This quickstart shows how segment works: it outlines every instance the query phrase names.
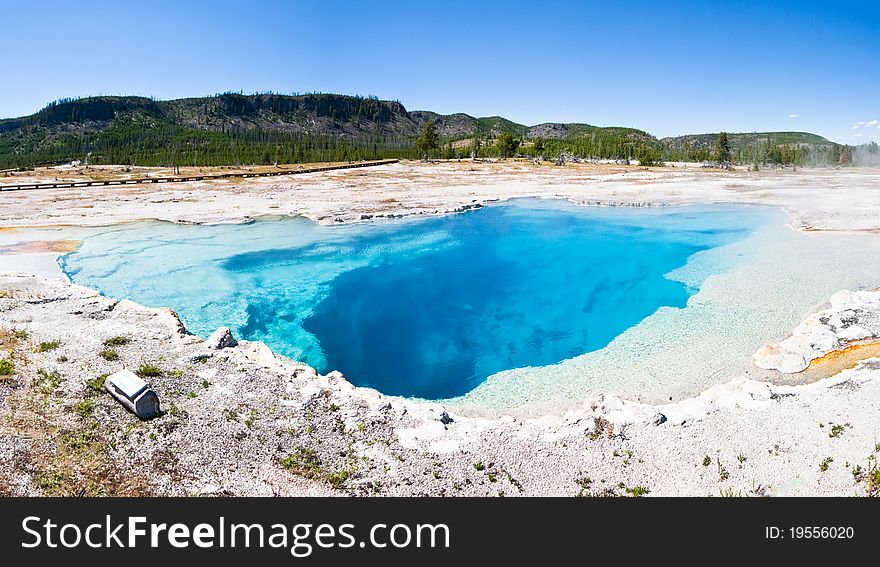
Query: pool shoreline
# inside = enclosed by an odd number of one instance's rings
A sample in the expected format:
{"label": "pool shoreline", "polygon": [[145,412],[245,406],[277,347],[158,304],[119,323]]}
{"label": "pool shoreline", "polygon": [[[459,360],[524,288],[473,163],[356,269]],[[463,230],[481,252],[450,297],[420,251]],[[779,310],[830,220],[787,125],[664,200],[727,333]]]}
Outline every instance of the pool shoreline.
{"label": "pool shoreline", "polygon": [[[735,205],[674,207],[649,210],[593,210],[563,200],[516,199],[471,210],[469,215],[395,220],[356,226],[321,226],[303,219],[262,221],[245,228],[193,227],[146,222],[89,236],[80,250],[62,256],[61,267],[74,283],[96,288],[110,297],[130,299],[149,306],[174,308],[191,331],[205,338],[221,324],[250,340],[263,340],[276,351],[323,371],[340,370],[355,384],[370,385],[385,393],[439,401],[467,395],[489,376],[517,369],[554,365],[606,347],[612,339],[663,307],[682,309],[707,276],[724,271],[727,260],[684,276],[695,252],[703,254],[751,236],[758,226],[782,220],[782,213]],[[382,352],[382,358],[362,359],[360,353]],[[419,307],[414,311],[400,306],[402,298]],[[622,237],[630,244],[623,250],[616,245]],[[431,275],[440,261],[447,267]],[[374,339],[379,332],[388,334],[389,339]],[[554,336],[552,345],[539,339]]]}
{"label": "pool shoreline", "polygon": [[[209,226],[242,225],[300,218],[322,225],[358,224],[402,220],[406,222],[418,222],[426,218],[447,216],[476,211],[486,206],[514,203],[519,200],[561,201],[579,207],[617,207],[658,208],[672,210],[703,206],[760,208],[768,211],[777,210],[786,217],[785,229],[800,234],[810,234],[812,230],[796,226],[792,212],[783,206],[758,202],[750,203],[732,203],[727,201],[666,203],[634,202],[588,202],[556,195],[537,194],[521,196],[517,195],[493,198],[443,211],[419,212],[343,220],[314,219],[306,215],[267,214],[256,218],[229,219],[182,222],[159,218],[147,219],[136,218],[107,225],[65,225],[50,227],[10,227],[1,237],[29,236],[46,233],[71,230],[79,234],[91,235],[144,222],[175,225],[195,224]],[[460,397],[434,400],[417,399],[421,402],[446,404],[467,415],[494,418],[507,414],[512,414],[521,418],[545,415],[559,415],[568,411],[580,402],[574,401],[564,406],[535,404],[535,410],[523,411],[508,406],[493,408],[483,401],[471,402],[473,390]],[[73,283],[57,262],[71,251],[28,252],[0,255],[0,274],[4,272],[3,260],[15,259],[27,264],[34,259],[43,263],[44,268],[40,270],[23,270],[36,275],[58,277],[69,283]],[[679,395],[669,396],[656,391],[624,391],[606,388],[587,395],[612,395],[640,403],[655,404],[695,397],[706,388],[719,382],[714,380],[704,387]],[[765,371],[759,380],[782,385],[797,383],[797,379],[771,371]],[[43,245],[50,249],[57,243],[74,242],[65,238],[51,240],[22,241],[22,246]],[[835,230],[824,231],[816,236],[830,237],[849,234],[864,235],[872,232]],[[593,353],[589,352],[538,369],[551,371],[558,366]],[[524,367],[503,371],[499,374],[529,372],[537,367]],[[479,395],[485,383],[475,389]],[[731,378],[738,373],[732,373],[726,377]],[[761,347],[759,342],[754,348]]]}

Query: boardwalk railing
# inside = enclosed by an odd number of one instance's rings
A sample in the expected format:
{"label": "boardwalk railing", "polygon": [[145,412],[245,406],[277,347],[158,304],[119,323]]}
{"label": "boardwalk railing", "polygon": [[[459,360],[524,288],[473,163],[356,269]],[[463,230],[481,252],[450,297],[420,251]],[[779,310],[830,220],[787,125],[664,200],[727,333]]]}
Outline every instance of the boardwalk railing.
{"label": "boardwalk railing", "polygon": [[0,191],[81,187],[143,184],[156,183],[172,183],[218,179],[278,176],[302,174],[383,165],[398,163],[397,159],[385,160],[303,168],[297,169],[260,172],[247,172],[212,174],[193,176],[153,177],[93,181],[60,181],[48,183],[29,183],[9,185],[0,185]]}

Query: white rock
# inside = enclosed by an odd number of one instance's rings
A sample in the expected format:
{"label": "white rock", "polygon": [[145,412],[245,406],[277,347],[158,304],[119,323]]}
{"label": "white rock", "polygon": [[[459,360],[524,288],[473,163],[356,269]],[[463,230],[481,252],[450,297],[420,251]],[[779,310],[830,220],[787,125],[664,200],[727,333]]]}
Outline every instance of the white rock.
{"label": "white rock", "polygon": [[210,336],[206,341],[206,347],[217,350],[235,346],[238,344],[228,327],[220,327],[213,333]]}
{"label": "white rock", "polygon": [[831,352],[846,347],[849,343],[878,336],[879,332],[877,316],[873,315],[880,307],[880,291],[862,291],[858,292],[842,291],[833,295],[829,301],[831,306],[811,315],[793,330],[791,336],[779,342],[763,346],[753,357],[754,364],[759,368],[789,373],[801,372],[809,366],[810,362]]}
{"label": "white rock", "polygon": [[318,383],[309,383],[298,391],[302,397],[300,405],[303,409],[307,406],[324,394],[324,389]]}

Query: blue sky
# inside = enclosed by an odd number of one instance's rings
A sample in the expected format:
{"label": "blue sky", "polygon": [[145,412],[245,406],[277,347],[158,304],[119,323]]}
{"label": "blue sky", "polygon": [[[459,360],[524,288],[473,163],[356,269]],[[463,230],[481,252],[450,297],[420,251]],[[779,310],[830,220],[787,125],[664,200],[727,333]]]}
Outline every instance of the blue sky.
{"label": "blue sky", "polygon": [[478,116],[499,114],[521,123],[572,122],[639,127],[659,136],[708,131],[809,130],[846,144],[879,140],[880,98],[880,1],[760,1],[573,2],[383,1],[196,2],[155,0],[147,2],[0,2],[4,57],[0,82],[0,117],[30,114],[56,98],[100,94],[141,94],[163,99],[231,91],[317,91],[372,95],[401,101],[408,109],[431,109],[442,113],[463,112]]}

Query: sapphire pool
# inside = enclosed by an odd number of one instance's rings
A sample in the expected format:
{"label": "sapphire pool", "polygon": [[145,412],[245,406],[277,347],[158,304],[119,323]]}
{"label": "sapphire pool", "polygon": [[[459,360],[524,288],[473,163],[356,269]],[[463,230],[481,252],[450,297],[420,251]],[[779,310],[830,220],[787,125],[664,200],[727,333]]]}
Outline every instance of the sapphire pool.
{"label": "sapphire pool", "polygon": [[158,222],[144,222],[113,228],[85,239],[80,249],[61,258],[62,268],[74,282],[96,288],[106,295],[175,309],[189,330],[204,337],[219,326],[228,325],[238,337],[266,342],[274,350],[315,367],[320,372],[339,370],[356,385],[373,387],[387,394],[436,399],[465,395],[494,374],[511,369],[554,364],[599,349],[662,307],[683,308],[705,278],[725,267],[717,265],[680,281],[668,275],[683,267],[695,254],[742,240],[763,222],[761,209],[730,206],[699,206],[668,208],[584,208],[564,201],[527,199],[489,205],[478,210],[449,216],[325,226],[300,218],[261,221],[248,225],[182,225]]}

